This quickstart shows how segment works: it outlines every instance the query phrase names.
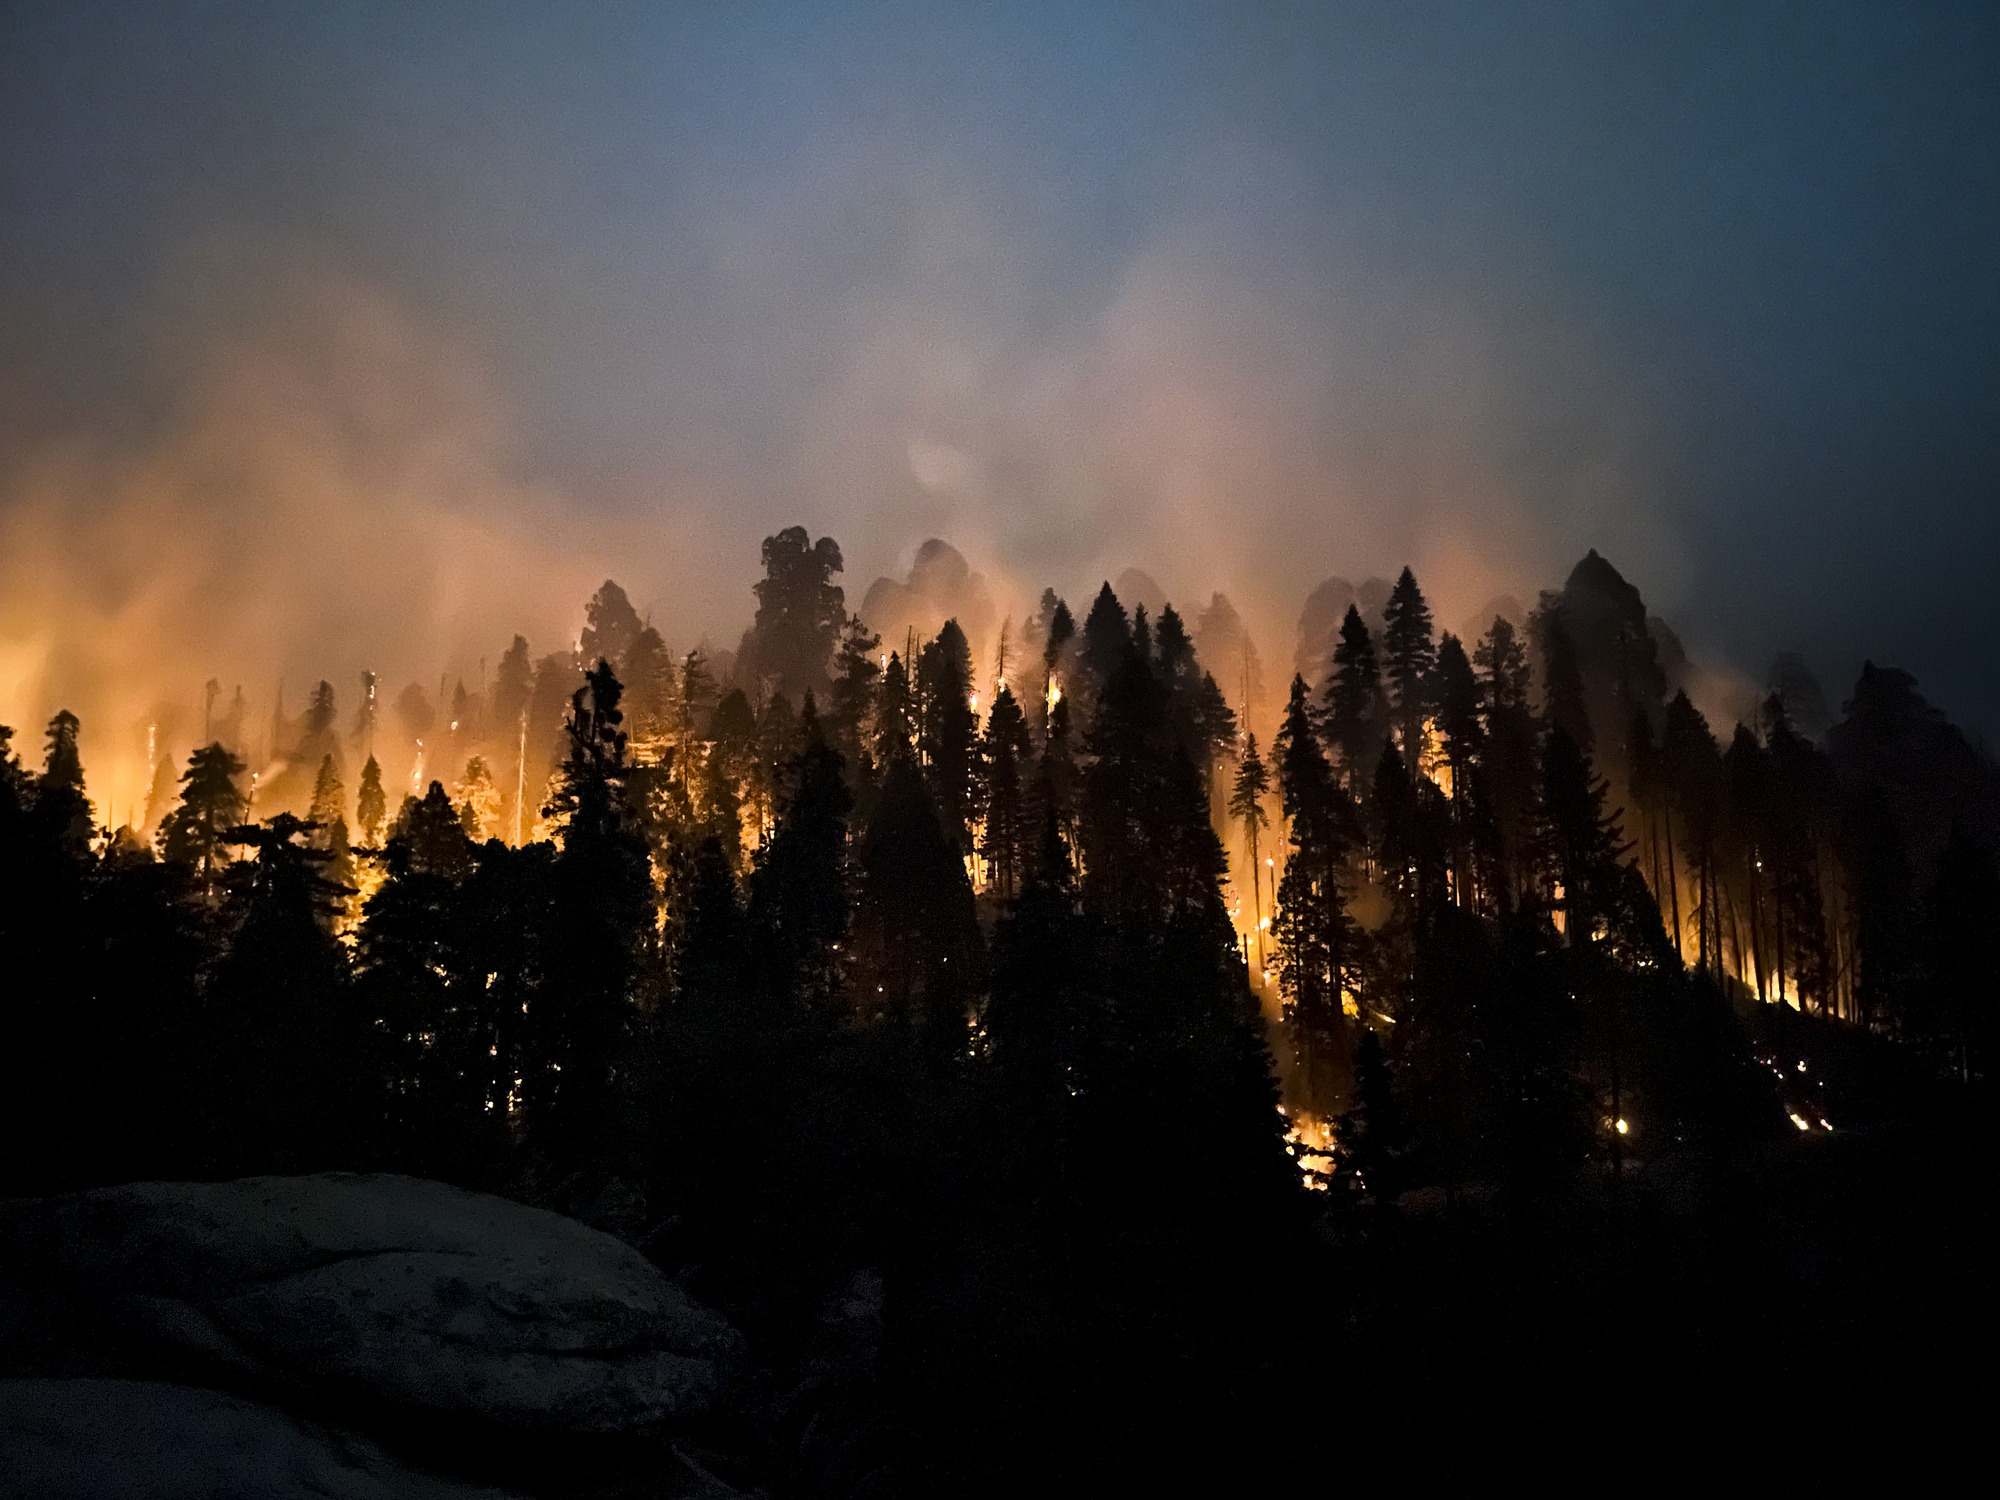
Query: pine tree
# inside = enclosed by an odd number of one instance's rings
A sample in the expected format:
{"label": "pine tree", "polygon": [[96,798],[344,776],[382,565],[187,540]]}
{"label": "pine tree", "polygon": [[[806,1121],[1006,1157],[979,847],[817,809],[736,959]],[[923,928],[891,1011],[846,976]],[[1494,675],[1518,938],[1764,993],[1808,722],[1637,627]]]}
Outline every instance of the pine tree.
{"label": "pine tree", "polygon": [[501,914],[490,899],[495,873],[467,836],[441,784],[433,781],[422,798],[409,798],[379,857],[386,876],[366,905],[358,934],[357,1002],[371,1022],[386,1087],[382,1097],[383,1152],[403,1169],[476,1182],[491,1176],[506,1149],[509,1095],[518,1072],[527,1067],[517,1041],[524,1015],[519,966],[486,947],[483,923],[496,918],[515,924],[514,940],[535,944],[548,937],[548,922],[536,920],[521,932],[518,913]]}
{"label": "pine tree", "polygon": [[193,869],[207,891],[213,893],[217,877],[229,861],[225,846],[227,834],[241,823],[248,811],[248,799],[236,780],[247,768],[218,742],[192,752],[183,777],[180,805],[163,821],[158,840],[161,856],[168,862]]}
{"label": "pine tree", "polygon": [[366,845],[373,847],[379,844],[387,813],[386,800],[382,784],[380,766],[371,754],[364,764],[357,797],[357,822]]}
{"label": "pine tree", "polygon": [[477,842],[496,835],[501,799],[484,757],[474,756],[468,760],[460,785],[458,801],[460,821],[467,836]]}
{"label": "pine tree", "polygon": [[[329,752],[320,761],[307,818],[323,832],[336,822],[345,819],[345,793],[333,755]],[[326,847],[323,837],[319,846]]]}
{"label": "pine tree", "polygon": [[1073,850],[1078,844],[1077,817],[1077,791],[1079,776],[1072,747],[1071,712],[1068,698],[1057,700],[1049,712],[1042,754],[1036,768],[1032,806],[1038,821],[1051,821],[1066,849]]}
{"label": "pine tree", "polygon": [[671,733],[675,692],[674,663],[659,632],[648,623],[636,630],[621,656],[611,658],[626,689],[624,703],[631,734],[636,742],[650,747],[648,754],[656,755]]}
{"label": "pine tree", "polygon": [[1616,914],[1621,895],[1620,837],[1617,819],[1605,811],[1607,784],[1596,776],[1586,753],[1559,723],[1550,729],[1544,743],[1539,823],[1539,847],[1544,899],[1550,909],[1562,913],[1565,938],[1572,948],[1595,944],[1601,936],[1600,927]]}
{"label": "pine tree", "polygon": [[1720,903],[1717,850],[1720,832],[1722,771],[1719,753],[1706,721],[1682,691],[1669,702],[1664,719],[1661,764],[1669,791],[1666,826],[1669,866],[1678,858],[1693,882],[1697,963],[1719,981],[1722,975],[1719,911]]}
{"label": "pine tree", "polygon": [[1134,655],[1143,663],[1150,667],[1157,667],[1154,648],[1153,633],[1146,606],[1142,602],[1134,610],[1131,621],[1131,644]]}
{"label": "pine tree", "polygon": [[1261,966],[1266,928],[1262,907],[1262,876],[1264,861],[1261,852],[1261,835],[1269,820],[1263,805],[1270,788],[1270,774],[1258,751],[1255,733],[1246,735],[1243,754],[1239,762],[1228,805],[1229,811],[1243,826],[1245,846],[1252,874],[1253,894],[1253,918],[1258,939]]}
{"label": "pine tree", "polygon": [[1490,804],[1495,847],[1492,855],[1494,894],[1499,905],[1510,906],[1522,893],[1531,842],[1538,779],[1539,745],[1530,694],[1531,672],[1526,652],[1510,622],[1498,616],[1472,658],[1480,673],[1485,735],[1480,784]]}
{"label": "pine tree", "polygon": [[955,621],[947,621],[937,637],[924,648],[920,660],[919,750],[926,781],[930,787],[939,818],[954,846],[962,850],[970,848],[969,827],[977,811],[974,805],[977,718],[970,706],[970,653],[966,637]]}
{"label": "pine tree", "polygon": [[877,657],[881,637],[869,630],[858,615],[849,619],[835,662],[835,672],[828,717],[829,740],[853,766],[859,767],[863,753],[871,748],[869,739],[876,686],[887,663]]}
{"label": "pine tree", "polygon": [[1279,884],[1272,931],[1278,956],[1278,979],[1307,1107],[1319,1115],[1330,1112],[1347,1050],[1346,996],[1356,987],[1358,932],[1347,910],[1347,856],[1352,843],[1352,811],[1346,793],[1335,783],[1314,731],[1304,678],[1294,675],[1286,719],[1276,746],[1281,806],[1289,828],[1290,850]]}
{"label": "pine tree", "polygon": [[891,653],[881,681],[874,718],[875,722],[874,760],[884,766],[901,753],[914,753],[917,742],[917,707],[905,664],[899,654]]}
{"label": "pine tree", "polygon": [[1425,721],[1430,708],[1433,671],[1436,659],[1431,613],[1411,570],[1406,565],[1394,585],[1384,611],[1383,664],[1393,698],[1393,705],[1406,770],[1413,780],[1422,773]]}
{"label": "pine tree", "polygon": [[988,863],[991,889],[1003,901],[1012,900],[1019,891],[1030,851],[1030,813],[1025,778],[1033,748],[1027,724],[1010,687],[1003,685],[998,692],[988,719],[980,761],[985,777],[983,800],[985,815],[979,851]]}
{"label": "pine tree", "polygon": [[1045,589],[1037,616],[1036,632],[1042,643],[1044,672],[1038,725],[1045,739],[1049,731],[1049,719],[1062,691],[1059,668],[1076,635],[1075,622],[1067,604],[1050,589]]}
{"label": "pine tree", "polygon": [[[684,777],[698,762],[702,738],[717,738],[710,724],[720,705],[715,680],[709,670],[705,654],[698,648],[689,651],[682,659],[672,702],[671,725],[674,746],[676,775]],[[739,692],[733,694],[748,712],[748,700]]]}
{"label": "pine tree", "polygon": [[1086,703],[1093,702],[1096,694],[1118,669],[1132,649],[1131,623],[1107,580],[1095,598],[1082,628],[1081,666],[1086,681],[1078,686],[1085,689]]}
{"label": "pine tree", "polygon": [[756,755],[751,780],[761,833],[767,835],[776,822],[791,792],[802,740],[799,730],[799,720],[789,699],[782,693],[777,693],[765,704],[756,724]]}
{"label": "pine tree", "polygon": [[1350,605],[1342,622],[1324,702],[1324,727],[1328,745],[1335,752],[1340,776],[1350,795],[1359,795],[1371,784],[1376,756],[1388,727],[1388,705],[1371,635],[1357,608]]}
{"label": "pine tree", "polygon": [[856,999],[862,1011],[916,1030],[948,1053],[963,1051],[970,1005],[979,979],[980,941],[972,894],[960,853],[939,816],[923,776],[911,757],[903,754],[885,766],[881,797],[858,848],[859,885],[854,934]]}
{"label": "pine tree", "polygon": [[227,841],[256,850],[245,881],[234,895],[238,918],[227,955],[218,967],[209,991],[216,1089],[230,1124],[223,1138],[234,1155],[220,1163],[230,1176],[258,1170],[311,1171],[352,1164],[358,1136],[357,1100],[347,1088],[362,1041],[343,1001],[347,976],[343,954],[328,930],[345,894],[324,877],[331,855],[302,843],[306,823],[286,812],[261,825],[239,826],[227,832]]}
{"label": "pine tree", "polygon": [[770,839],[759,852],[751,880],[748,917],[757,985],[770,997],[789,1003],[825,1006],[845,989],[845,963],[840,948],[847,931],[851,877],[847,849],[848,817],[853,805],[838,755],[817,735],[808,740],[794,767],[795,788]]}
{"label": "pine tree", "polygon": [[64,709],[48,720],[44,769],[36,785],[33,809],[34,821],[51,836],[80,858],[88,849],[93,831],[93,810],[86,794],[79,747],[80,723],[75,715]]}
{"label": "pine tree", "polygon": [[625,796],[630,767],[620,701],[623,689],[607,662],[600,661],[574,695],[564,731],[568,747],[547,815],[561,821],[561,851],[555,867],[554,903],[550,916],[548,978],[531,1031],[535,1054],[526,1073],[529,1134],[559,1169],[603,1163],[617,1140],[619,1100],[629,1087],[637,983],[652,931],[652,885],[647,851]]}

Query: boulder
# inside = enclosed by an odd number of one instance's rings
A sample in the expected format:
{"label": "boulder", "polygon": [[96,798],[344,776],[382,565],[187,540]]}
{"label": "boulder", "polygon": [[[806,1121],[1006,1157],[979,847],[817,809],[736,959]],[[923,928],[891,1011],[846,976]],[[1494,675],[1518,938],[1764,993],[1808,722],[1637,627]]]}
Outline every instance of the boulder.
{"label": "boulder", "polygon": [[39,1500],[274,1500],[506,1500],[502,1493],[406,1468],[366,1440],[224,1393],[164,1383],[117,1379],[0,1379],[0,1496]]}
{"label": "boulder", "polygon": [[581,1434],[648,1431],[725,1408],[746,1364],[741,1338],[720,1315],[694,1301],[635,1250],[611,1236],[547,1211],[425,1180],[386,1174],[326,1174],[217,1183],[147,1183],[0,1205],[0,1272],[66,1306],[88,1309],[116,1331],[121,1361],[108,1372],[174,1373],[243,1387],[363,1398],[403,1409],[532,1430]]}

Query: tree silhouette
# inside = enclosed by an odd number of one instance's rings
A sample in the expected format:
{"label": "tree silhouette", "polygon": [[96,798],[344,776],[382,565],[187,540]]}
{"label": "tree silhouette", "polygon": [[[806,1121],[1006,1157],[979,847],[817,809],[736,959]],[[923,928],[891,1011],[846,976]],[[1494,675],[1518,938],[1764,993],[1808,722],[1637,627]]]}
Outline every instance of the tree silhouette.
{"label": "tree silhouette", "polygon": [[650,861],[624,793],[629,771],[619,683],[608,663],[600,660],[573,697],[565,731],[568,747],[546,815],[561,821],[561,849],[554,870],[544,985],[530,1016],[530,1056],[524,1091],[529,1136],[559,1172],[603,1159],[618,1135],[620,1098],[630,1081],[634,992],[652,933]]}
{"label": "tree silhouette", "polygon": [[1433,669],[1436,661],[1431,612],[1409,567],[1402,569],[1384,609],[1383,664],[1393,699],[1393,706],[1405,768],[1413,780],[1422,773],[1425,719],[1430,707]]}
{"label": "tree silhouette", "polygon": [[613,581],[607,579],[586,605],[586,623],[578,639],[577,655],[585,661],[607,661],[622,664],[644,625],[623,589]]}
{"label": "tree silhouette", "polygon": [[772,996],[809,1005],[831,1003],[844,989],[846,965],[840,947],[847,933],[851,878],[847,852],[847,819],[853,805],[838,754],[815,731],[795,761],[794,789],[767,844],[760,850],[750,884],[748,917],[755,960],[754,981]]}
{"label": "tree silhouette", "polygon": [[1373,778],[1375,761],[1388,726],[1388,704],[1383,688],[1373,640],[1357,609],[1350,605],[1342,622],[1324,699],[1324,727],[1328,745],[1335,753],[1341,778],[1351,795],[1363,795]]}
{"label": "tree silhouette", "polygon": [[380,766],[371,754],[364,765],[357,795],[356,815],[365,843],[371,846],[379,844],[387,813],[386,798],[383,790]]}
{"label": "tree silhouette", "polygon": [[1009,686],[1001,686],[990,712],[979,761],[985,776],[983,800],[985,815],[979,850],[989,865],[991,890],[1004,902],[1017,895],[1031,854],[1030,803],[1025,779],[1032,762],[1032,743],[1026,720]]}
{"label": "tree silhouette", "polygon": [[1261,835],[1269,820],[1263,804],[1270,791],[1270,774],[1258,751],[1255,734],[1247,734],[1229,798],[1229,812],[1243,825],[1245,846],[1251,868],[1253,892],[1253,923],[1258,936],[1260,959],[1264,948],[1266,926],[1263,915]]}
{"label": "tree silhouette", "polygon": [[738,681],[750,686],[769,680],[773,690],[796,701],[809,690],[824,694],[829,686],[828,667],[846,620],[843,590],[830,579],[844,569],[840,549],[830,536],[813,543],[804,527],[789,527],[763,541],[762,558],[766,576],[754,586],[758,602],[755,620],[737,657]]}
{"label": "tree silhouette", "polygon": [[1294,676],[1285,723],[1277,740],[1278,784],[1291,847],[1278,886],[1272,932],[1278,956],[1278,980],[1307,1107],[1315,1113],[1330,1113],[1338,1096],[1349,1050],[1344,1001],[1354,986],[1359,933],[1347,909],[1347,859],[1353,840],[1351,803],[1333,778],[1314,732],[1303,677]]}

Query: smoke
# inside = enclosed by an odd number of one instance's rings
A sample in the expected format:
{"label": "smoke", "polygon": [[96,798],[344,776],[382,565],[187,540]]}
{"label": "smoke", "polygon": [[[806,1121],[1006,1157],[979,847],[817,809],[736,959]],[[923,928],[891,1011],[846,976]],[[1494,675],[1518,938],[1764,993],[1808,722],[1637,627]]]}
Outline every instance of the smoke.
{"label": "smoke", "polygon": [[613,528],[592,524],[565,496],[522,480],[501,405],[464,347],[349,281],[318,278],[299,284],[279,317],[189,356],[182,402],[153,438],[127,454],[76,441],[37,454],[12,478],[0,515],[0,721],[17,725],[22,741],[58,705],[79,713],[98,812],[124,821],[149,780],[144,757],[149,728],[167,720],[157,753],[183,755],[199,735],[204,680],[246,688],[253,744],[285,688],[294,715],[317,678],[333,681],[351,712],[359,671],[376,670],[390,692],[409,677],[434,683],[441,671],[476,681],[482,653],[494,661],[517,628],[553,647],[572,638],[583,602],[615,555]]}
{"label": "smoke", "polygon": [[[614,275],[585,304],[503,312],[475,296],[424,311],[325,258],[241,249],[193,258],[153,319],[171,405],[141,443],[74,437],[16,463],[0,501],[0,719],[25,731],[59,705],[80,713],[99,811],[123,818],[147,785],[147,730],[178,704],[176,755],[187,752],[205,679],[246,687],[252,728],[326,677],[350,713],[358,672],[376,671],[389,698],[407,681],[477,680],[519,630],[538,656],[572,641],[588,594],[612,576],[677,647],[734,639],[748,616],[759,540],[793,522],[841,541],[851,607],[871,577],[904,578],[917,543],[942,536],[973,562],[984,636],[1025,617],[1046,583],[1083,608],[1099,582],[1138,568],[1191,620],[1222,590],[1272,668],[1289,660],[1300,601],[1329,573],[1358,579],[1414,565],[1441,621],[1464,620],[1502,593],[1530,600],[1591,543],[1613,556],[1660,608],[1682,585],[1680,555],[1657,520],[1642,404],[1575,329],[1445,292],[1278,224],[1249,237],[1242,204],[1187,201],[1123,253],[1079,273],[1009,188],[936,154],[865,144],[822,154],[709,202],[700,263],[645,268],[692,282],[671,318]],[[1282,197],[1283,169],[1258,162],[1267,193]]]}

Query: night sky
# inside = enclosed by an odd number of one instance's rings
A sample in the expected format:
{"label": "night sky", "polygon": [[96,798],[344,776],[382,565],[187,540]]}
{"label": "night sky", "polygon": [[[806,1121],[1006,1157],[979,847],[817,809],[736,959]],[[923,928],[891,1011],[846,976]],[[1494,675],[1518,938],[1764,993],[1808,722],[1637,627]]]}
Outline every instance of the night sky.
{"label": "night sky", "polygon": [[[759,537],[796,519],[844,543],[850,600],[937,533],[998,576],[1082,592],[1133,564],[1196,604],[1223,586],[1263,617],[1266,660],[1290,661],[1289,621],[1315,581],[1417,565],[1451,626],[1495,594],[1553,585],[1588,545],[1609,555],[1706,660],[1756,681],[1778,649],[1803,648],[1838,704],[1864,655],[1901,665],[1976,732],[2000,730],[2000,7],[1976,5],[1101,6],[781,6],[10,5],[0,26],[0,570],[0,710],[104,659],[47,621],[52,573],[79,599],[74,625],[189,636],[188,679],[246,637],[279,642],[250,665],[351,677],[359,653],[496,651],[514,627],[493,578],[511,577],[523,628],[564,629],[603,566],[686,641],[742,628]],[[481,548],[469,582],[441,556]]]}

